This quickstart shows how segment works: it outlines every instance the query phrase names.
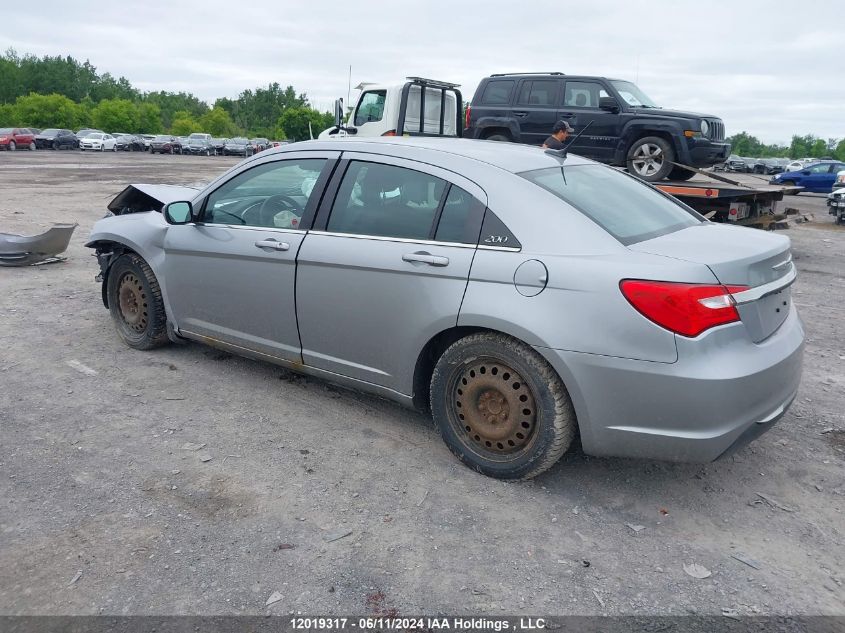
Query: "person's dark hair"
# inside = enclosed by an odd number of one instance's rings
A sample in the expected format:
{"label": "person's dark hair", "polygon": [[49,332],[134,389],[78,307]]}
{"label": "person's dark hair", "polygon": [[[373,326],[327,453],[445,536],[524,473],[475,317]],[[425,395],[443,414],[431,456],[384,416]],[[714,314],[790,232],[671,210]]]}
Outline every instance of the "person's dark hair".
{"label": "person's dark hair", "polygon": [[569,134],[575,130],[569,125],[569,123],[563,120],[559,120],[554,126],[552,132],[557,133],[561,131],[565,131]]}

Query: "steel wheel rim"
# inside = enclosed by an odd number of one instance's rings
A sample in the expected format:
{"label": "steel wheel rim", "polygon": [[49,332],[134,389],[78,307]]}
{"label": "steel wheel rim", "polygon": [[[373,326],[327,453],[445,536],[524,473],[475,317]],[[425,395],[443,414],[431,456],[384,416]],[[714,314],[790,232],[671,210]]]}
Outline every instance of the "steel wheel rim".
{"label": "steel wheel rim", "polygon": [[658,172],[663,167],[664,158],[663,151],[658,145],[651,143],[644,143],[635,150],[632,157],[632,165],[637,173],[644,176],[650,176]]}
{"label": "steel wheel rim", "polygon": [[520,456],[533,441],[537,434],[537,410],[533,393],[519,372],[500,361],[489,359],[476,359],[464,366],[456,376],[451,393],[450,408],[454,415],[453,425],[463,443],[477,453],[495,460],[511,459]]}
{"label": "steel wheel rim", "polygon": [[118,288],[118,302],[121,319],[130,329],[138,333],[142,333],[146,330],[149,320],[148,302],[144,288],[139,278],[132,273],[127,273],[121,278]]}

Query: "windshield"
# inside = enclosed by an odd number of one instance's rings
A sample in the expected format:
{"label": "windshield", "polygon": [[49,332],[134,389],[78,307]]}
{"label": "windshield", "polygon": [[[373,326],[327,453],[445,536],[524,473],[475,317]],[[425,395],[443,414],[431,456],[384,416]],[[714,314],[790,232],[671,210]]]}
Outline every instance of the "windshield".
{"label": "windshield", "polygon": [[229,141],[230,144],[244,145],[248,143],[247,139],[241,138],[234,138]]}
{"label": "windshield", "polygon": [[172,139],[171,138],[170,136],[163,135],[159,135],[154,138],[155,141],[162,142],[168,142]]}
{"label": "windshield", "polygon": [[519,175],[536,184],[566,202],[600,226],[623,244],[628,245],[650,239],[701,223],[705,219],[663,193],[635,178],[609,167],[598,165],[581,165],[568,167],[555,167],[525,172]]}
{"label": "windshield", "polygon": [[628,81],[616,80],[610,81],[620,95],[630,106],[652,108],[658,108],[657,104],[634,84]]}
{"label": "windshield", "polygon": [[0,134],[11,134],[13,130],[13,128],[0,128]]}
{"label": "windshield", "polygon": [[85,138],[98,139],[103,139],[104,135],[99,133],[89,133],[85,135]]}
{"label": "windshield", "polygon": [[58,129],[48,129],[43,131],[41,134],[44,135],[56,135],[60,132],[59,131]]}

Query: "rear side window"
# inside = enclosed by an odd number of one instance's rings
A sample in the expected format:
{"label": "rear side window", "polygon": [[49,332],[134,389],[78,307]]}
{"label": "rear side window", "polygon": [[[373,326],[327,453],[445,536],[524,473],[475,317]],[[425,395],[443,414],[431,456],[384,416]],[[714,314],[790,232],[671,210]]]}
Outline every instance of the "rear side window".
{"label": "rear side window", "polygon": [[524,172],[520,175],[565,201],[604,229],[623,244],[628,245],[650,239],[701,223],[703,218],[645,183],[609,167],[598,165],[581,165],[568,167],[556,167]]}
{"label": "rear side window", "polygon": [[327,227],[330,232],[424,240],[428,240],[447,182],[436,177],[413,170],[383,164],[352,161],[345,174],[332,208]]}
{"label": "rear side window", "polygon": [[514,89],[515,81],[511,80],[494,80],[489,82],[485,88],[481,98],[481,103],[485,105],[506,105],[510,103],[511,95]]}
{"label": "rear side window", "polygon": [[435,240],[447,242],[475,244],[478,239],[478,225],[471,221],[473,212],[482,212],[477,206],[481,204],[470,194],[456,185],[452,185],[443,206],[435,236]]}
{"label": "rear side window", "polygon": [[534,80],[532,81],[525,81],[520,92],[518,103],[522,105],[549,106],[554,106],[557,95],[558,85],[557,81],[541,80]]}

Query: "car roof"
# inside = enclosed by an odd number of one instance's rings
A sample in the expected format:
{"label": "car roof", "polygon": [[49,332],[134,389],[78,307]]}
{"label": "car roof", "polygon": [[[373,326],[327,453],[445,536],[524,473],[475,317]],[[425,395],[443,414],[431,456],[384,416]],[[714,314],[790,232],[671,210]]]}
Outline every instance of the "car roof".
{"label": "car roof", "polygon": [[563,73],[505,73],[501,74],[495,74],[485,77],[482,81],[508,79],[523,79],[527,78],[542,79],[557,78],[569,80],[579,80],[600,79],[608,81],[630,81],[613,77],[586,75],[570,75]]}
{"label": "car roof", "polygon": [[[430,160],[432,154],[440,153],[491,165],[512,173],[517,173],[562,165],[560,157],[545,152],[540,147],[504,142],[481,140],[432,137],[377,137],[365,139],[314,140],[288,144],[263,152],[262,155],[308,150],[326,150],[376,153],[411,159]],[[565,164],[569,166],[581,164],[592,164],[593,161],[571,154],[566,157]]]}

